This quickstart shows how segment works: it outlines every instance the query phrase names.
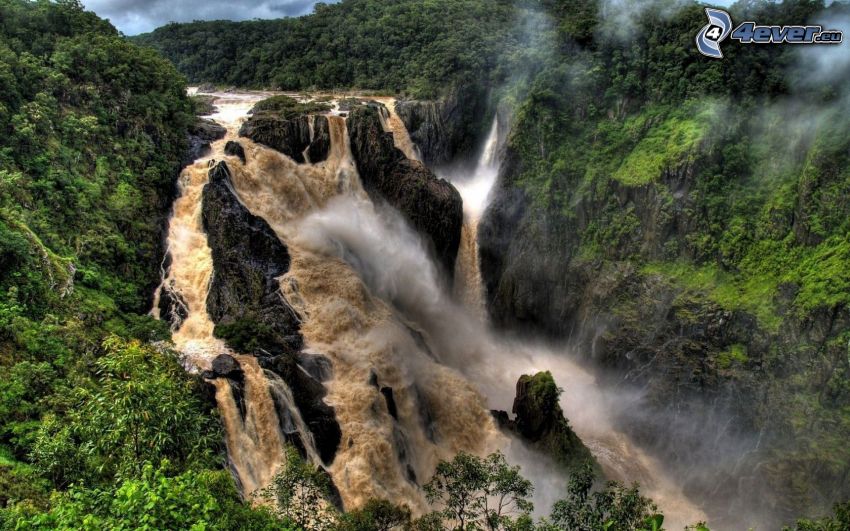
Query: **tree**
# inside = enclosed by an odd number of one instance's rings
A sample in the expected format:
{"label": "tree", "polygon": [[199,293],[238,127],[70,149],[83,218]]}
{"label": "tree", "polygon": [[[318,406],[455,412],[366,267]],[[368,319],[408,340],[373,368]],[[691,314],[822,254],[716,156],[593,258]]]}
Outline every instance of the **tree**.
{"label": "tree", "polygon": [[411,521],[411,510],[406,506],[398,506],[384,500],[371,499],[360,509],[343,514],[337,527],[338,531],[388,531],[398,528],[407,528]]}
{"label": "tree", "polygon": [[330,483],[327,473],[302,458],[294,447],[288,446],[285,450],[285,463],[282,471],[275,475],[270,486],[260,492],[260,496],[272,504],[275,512],[279,517],[292,522],[301,528],[311,530],[326,529],[336,524],[338,519],[337,510],[329,503],[330,491]]}
{"label": "tree", "polygon": [[850,501],[840,504],[834,505],[834,515],[816,520],[804,519],[798,520],[794,528],[785,528],[785,531],[844,531],[850,528]]}
{"label": "tree", "polygon": [[[194,393],[191,381],[186,379],[182,369],[172,355],[134,341],[126,341],[113,336],[102,343],[106,354],[95,362],[97,381],[95,387],[78,389],[75,409],[64,419],[69,425],[49,420],[43,423],[36,439],[33,457],[37,466],[60,484],[80,477],[82,465],[88,464],[87,473],[95,477],[117,473],[124,477],[141,475],[144,462],[158,462],[167,458],[182,467],[191,462],[210,461],[220,435],[218,428]],[[68,449],[76,443],[86,458],[83,463],[73,459]]]}
{"label": "tree", "polygon": [[[500,452],[482,458],[461,452],[451,461],[441,461],[437,466],[435,475],[424,487],[428,501],[443,508],[434,513],[452,528],[460,530],[485,528],[492,530],[510,528],[515,522],[512,516],[522,517],[527,515],[534,509],[529,499],[533,491],[532,483],[520,475],[520,467],[510,466]],[[435,516],[418,523],[420,528],[433,526]]]}
{"label": "tree", "polygon": [[657,508],[651,500],[640,495],[637,485],[627,488],[615,482],[610,482],[601,490],[592,492],[595,476],[592,464],[588,463],[573,473],[570,479],[566,498],[555,503],[551,516],[551,524],[557,528],[567,531],[595,531],[600,529],[614,531],[660,531],[663,517],[656,512]]}

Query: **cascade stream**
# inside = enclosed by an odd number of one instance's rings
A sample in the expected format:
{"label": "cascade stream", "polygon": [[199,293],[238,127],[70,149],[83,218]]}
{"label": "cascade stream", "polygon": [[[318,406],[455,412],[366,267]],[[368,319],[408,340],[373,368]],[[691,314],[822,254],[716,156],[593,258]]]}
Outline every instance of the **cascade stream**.
{"label": "cascade stream", "polygon": [[[637,480],[668,516],[666,525],[692,523],[705,517],[663,473],[663,467],[618,432],[610,419],[616,398],[596,386],[593,376],[563,352],[505,341],[493,334],[486,323],[477,247],[477,226],[499,171],[500,129],[495,119],[472,175],[442,175],[455,185],[464,200],[464,223],[453,294],[448,292],[419,237],[395,210],[371,202],[362,187],[351,155],[345,119],[334,112],[328,116],[332,147],[326,162],[299,164],[278,152],[236,135],[253,104],[269,95],[262,93],[216,93],[218,113],[210,117],[228,128],[226,137],[212,144],[212,153],[183,170],[166,241],[171,264],[164,273],[162,287],[182,300],[186,316],[174,326],[173,340],[189,371],[208,370],[213,359],[222,352],[234,355],[245,374],[245,413],[243,418],[226,378],[214,380],[231,466],[247,497],[266,486],[282,465],[285,435],[280,428],[283,414],[298,433],[310,460],[323,467],[285,381],[258,366],[255,358],[232,352],[213,333],[213,324],[205,306],[213,270],[211,254],[201,222],[202,194],[212,161],[227,160],[235,193],[251,214],[265,219],[292,256],[289,271],[279,278],[280,292],[300,317],[305,352],[326,357],[332,362],[333,374],[324,384],[343,437],[333,462],[326,466],[346,508],[359,507],[372,497],[409,505],[417,515],[428,509],[420,486],[428,481],[437,463],[462,451],[483,455],[501,448],[536,483],[535,504],[539,514],[547,514],[553,501],[564,495],[565,479],[549,462],[498,430],[489,409],[509,410],[519,375],[549,369],[565,391],[561,404],[569,420],[611,478],[628,482]],[[382,123],[408,158],[417,159],[417,150],[394,111],[394,100],[386,98]],[[247,160],[224,155],[225,142],[239,139]],[[395,409],[392,413],[380,388],[391,388]]]}

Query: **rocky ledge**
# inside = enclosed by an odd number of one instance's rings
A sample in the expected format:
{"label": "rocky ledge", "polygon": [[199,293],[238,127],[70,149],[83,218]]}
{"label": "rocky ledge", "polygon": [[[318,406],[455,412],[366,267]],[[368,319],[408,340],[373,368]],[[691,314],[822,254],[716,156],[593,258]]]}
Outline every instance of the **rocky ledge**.
{"label": "rocky ledge", "polygon": [[273,111],[262,111],[254,114],[240,128],[239,135],[250,139],[255,142],[279,151],[299,163],[318,163],[327,159],[330,148],[330,136],[328,118],[323,115],[303,115],[292,117]]}
{"label": "rocky ledge", "polygon": [[183,161],[183,166],[189,165],[194,161],[208,154],[210,150],[211,143],[222,138],[226,135],[226,129],[214,121],[202,118],[198,118],[190,127],[187,134],[188,147]]}

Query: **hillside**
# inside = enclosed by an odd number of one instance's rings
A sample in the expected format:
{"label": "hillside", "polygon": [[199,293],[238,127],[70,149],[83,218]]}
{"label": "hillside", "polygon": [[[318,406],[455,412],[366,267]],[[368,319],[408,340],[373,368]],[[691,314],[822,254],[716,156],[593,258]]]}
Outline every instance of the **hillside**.
{"label": "hillside", "polygon": [[[558,34],[564,49],[573,50],[577,41],[586,40],[580,51],[554,55],[517,110],[498,192],[481,228],[482,264],[491,315],[502,327],[568,338],[597,363],[612,370],[612,378],[635,382],[647,391],[650,409],[630,412],[636,418],[649,418],[649,425],[637,429],[689,479],[687,488],[733,516],[760,510],[779,520],[849,495],[850,454],[843,442],[850,434],[847,348],[850,330],[848,259],[850,251],[847,94],[840,81],[848,74],[844,63],[813,71],[805,68],[821,50],[728,46],[724,61],[706,61],[693,50],[692,35],[705,18],[701,6],[689,5],[665,16],[661,3],[640,13],[627,39],[608,29],[602,16],[588,18],[589,30],[562,22]],[[847,15],[847,6],[786,2],[733,6],[733,19],[785,24],[802,20],[832,20]],[[725,469],[730,482],[725,485],[698,472],[710,462]],[[570,21],[570,7],[553,8],[562,21]],[[661,441],[654,437],[656,429],[669,433]]]}

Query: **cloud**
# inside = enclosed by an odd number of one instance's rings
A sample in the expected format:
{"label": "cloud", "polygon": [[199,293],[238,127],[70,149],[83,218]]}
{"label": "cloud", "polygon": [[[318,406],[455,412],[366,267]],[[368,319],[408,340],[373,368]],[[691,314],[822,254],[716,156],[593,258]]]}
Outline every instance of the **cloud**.
{"label": "cloud", "polygon": [[[112,24],[125,34],[132,35],[147,32],[170,22],[188,22],[196,20],[215,20],[224,19],[228,20],[271,19],[292,16],[300,16],[311,12],[317,0],[266,0],[250,3],[237,3],[226,0],[207,0],[203,2],[184,0],[83,0],[86,9],[93,11],[103,18],[109,19]],[[337,0],[323,0],[327,3],[333,3]]]}

